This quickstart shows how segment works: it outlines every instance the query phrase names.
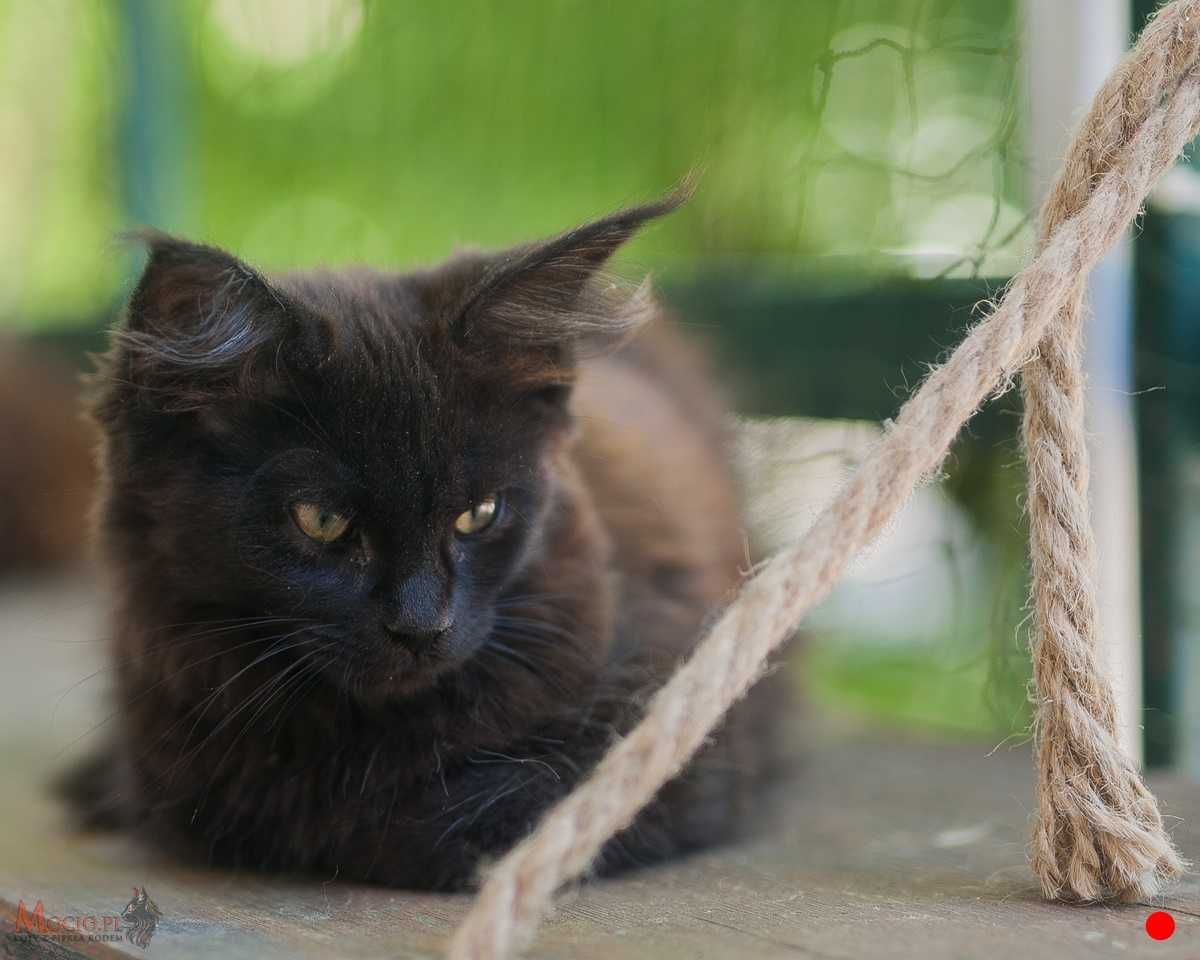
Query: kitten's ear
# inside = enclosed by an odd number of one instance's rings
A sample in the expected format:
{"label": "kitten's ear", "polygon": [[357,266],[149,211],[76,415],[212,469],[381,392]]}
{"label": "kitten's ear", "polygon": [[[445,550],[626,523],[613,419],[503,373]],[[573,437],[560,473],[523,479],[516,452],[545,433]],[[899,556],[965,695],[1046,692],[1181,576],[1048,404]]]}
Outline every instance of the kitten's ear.
{"label": "kitten's ear", "polygon": [[147,262],[127,308],[127,329],[140,337],[154,337],[170,343],[176,352],[204,353],[214,364],[264,325],[255,321],[258,314],[278,314],[286,310],[280,297],[255,270],[232,255],[214,247],[194,243],[147,229],[131,236],[147,249]]}
{"label": "kitten's ear", "polygon": [[668,196],[640,206],[622,210],[549,239],[491,256],[454,319],[455,341],[468,346],[475,342],[489,347],[505,343],[512,347],[576,347],[616,341],[642,323],[647,315],[647,289],[622,296],[596,279],[611,255],[646,224],[677,209],[691,194],[687,183]]}
{"label": "kitten's ear", "polygon": [[143,231],[133,236],[145,246],[149,258],[127,306],[125,324],[116,333],[109,362],[132,387],[141,388],[162,408],[177,411],[201,407],[215,395],[244,383],[253,371],[254,360],[268,351],[296,321],[295,310],[259,273],[232,255],[218,249],[182,240],[154,231]]}

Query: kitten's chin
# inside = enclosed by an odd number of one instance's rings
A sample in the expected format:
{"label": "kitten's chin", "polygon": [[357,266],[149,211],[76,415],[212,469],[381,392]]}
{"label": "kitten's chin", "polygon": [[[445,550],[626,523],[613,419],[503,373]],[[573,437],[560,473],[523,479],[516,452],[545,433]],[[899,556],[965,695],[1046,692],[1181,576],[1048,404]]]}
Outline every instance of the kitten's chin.
{"label": "kitten's chin", "polygon": [[352,696],[367,705],[376,706],[414,696],[428,689],[443,675],[461,667],[477,647],[477,643],[440,643],[430,650],[414,653],[394,643],[380,643],[373,656],[358,658],[348,664],[333,664],[330,668],[330,676]]}
{"label": "kitten's chin", "polygon": [[348,692],[364,704],[374,706],[405,699],[420,693],[431,687],[440,676],[458,666],[458,662],[442,661],[436,664],[414,663],[409,669],[392,671],[382,668],[363,670],[358,675],[348,677]]}

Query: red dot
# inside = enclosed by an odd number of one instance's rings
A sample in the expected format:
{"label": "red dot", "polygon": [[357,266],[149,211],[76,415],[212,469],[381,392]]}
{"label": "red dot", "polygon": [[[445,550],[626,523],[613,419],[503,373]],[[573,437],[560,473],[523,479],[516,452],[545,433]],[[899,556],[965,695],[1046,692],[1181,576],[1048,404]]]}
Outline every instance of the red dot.
{"label": "red dot", "polygon": [[1160,941],[1169,939],[1175,931],[1175,921],[1171,914],[1163,911],[1156,911],[1148,916],[1145,923],[1146,932],[1153,940]]}

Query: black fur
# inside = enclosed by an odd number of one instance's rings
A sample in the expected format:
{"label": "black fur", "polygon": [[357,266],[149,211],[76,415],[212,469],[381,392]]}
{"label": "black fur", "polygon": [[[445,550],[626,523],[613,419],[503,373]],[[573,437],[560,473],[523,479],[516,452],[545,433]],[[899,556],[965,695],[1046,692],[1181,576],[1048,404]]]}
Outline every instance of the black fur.
{"label": "black fur", "polygon": [[[99,512],[101,545],[118,583],[113,639],[119,733],[111,749],[63,782],[87,823],[129,825],[210,862],[275,870],[307,869],[410,887],[449,889],[470,883],[480,859],[507,849],[592,766],[676,664],[736,583],[741,529],[720,443],[720,412],[689,349],[674,338],[646,296],[620,294],[594,276],[615,248],[647,220],[672,208],[674,199],[615,215],[543,243],[496,255],[464,254],[433,270],[397,276],[358,269],[267,278],[222,251],[148,233],[148,264],[96,379],[94,413],[103,433],[104,492]],[[602,869],[647,862],[733,835],[766,753],[762,710],[741,709],[715,744],[604,852]],[[324,546],[303,535],[289,513],[295,501],[316,502],[353,518],[347,536]],[[499,521],[472,538],[454,535],[454,517],[497,490],[504,496]],[[450,625],[426,646],[388,628],[397,621]],[[625,434],[615,428],[634,388],[647,393]]]}

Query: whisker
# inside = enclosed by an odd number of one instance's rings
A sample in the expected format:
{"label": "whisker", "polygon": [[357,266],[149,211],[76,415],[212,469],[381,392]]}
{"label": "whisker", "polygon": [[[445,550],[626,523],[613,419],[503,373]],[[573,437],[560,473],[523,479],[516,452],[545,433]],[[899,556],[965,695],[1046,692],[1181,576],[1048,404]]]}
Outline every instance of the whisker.
{"label": "whisker", "polygon": [[[213,768],[213,776],[221,769],[236,745],[276,698],[294,684],[310,677],[314,658],[328,651],[328,647],[321,646],[307,652],[285,667],[276,675],[258,688],[238,708],[229,715],[181,760],[195,755],[226,726],[255,702],[259,702],[258,707],[231,741],[221,758]],[[318,672],[322,664],[318,660],[317,665]]]}
{"label": "whisker", "polygon": [[[56,700],[54,707],[55,711],[66,696],[91,679],[144,658],[162,650],[186,647],[200,641],[253,626],[274,625],[280,623],[296,623],[305,622],[309,618],[292,618],[274,617],[272,618],[258,618],[236,622],[231,625],[204,631],[197,634],[187,634],[182,638],[176,638],[146,647],[135,653],[123,656],[110,658],[106,664],[67,687]],[[234,650],[239,649],[241,645],[222,649]],[[156,630],[150,633],[160,632]]]}
{"label": "whisker", "polygon": [[220,695],[242,676],[250,670],[274,656],[311,642],[311,638],[302,638],[291,643],[286,642],[307,628],[302,628],[296,631],[273,638],[273,646],[237,671],[219,685],[197,704],[180,717],[155,743],[160,743],[195,712],[200,711],[183,742],[187,745],[204,715]]}
{"label": "whisker", "polygon": [[[190,661],[171,673],[157,680],[128,699],[87,730],[75,737],[56,752],[56,758],[60,757],[84,739],[98,732],[132,706],[155,690],[186,671],[225,655],[253,645],[281,640],[281,636],[266,636],[245,641],[231,647],[227,647],[196,660]],[[299,630],[283,636],[294,636]],[[91,677],[84,677],[84,682]],[[161,742],[161,738],[156,743]]]}
{"label": "whisker", "polygon": [[522,617],[514,617],[501,615],[496,617],[496,625],[504,627],[516,627],[539,631],[548,635],[566,639],[575,639],[575,634],[565,628],[551,622]]}

